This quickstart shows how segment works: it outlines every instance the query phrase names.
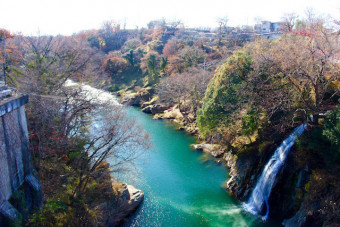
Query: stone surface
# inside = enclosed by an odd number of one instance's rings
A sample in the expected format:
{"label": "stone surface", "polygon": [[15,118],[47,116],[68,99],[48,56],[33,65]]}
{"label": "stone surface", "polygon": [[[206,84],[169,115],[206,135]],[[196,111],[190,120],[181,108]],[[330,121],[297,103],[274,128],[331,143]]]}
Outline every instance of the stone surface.
{"label": "stone surface", "polygon": [[246,157],[240,157],[234,154],[230,150],[224,154],[224,159],[226,162],[228,168],[230,169],[229,174],[230,178],[226,184],[226,187],[232,195],[241,200],[245,200],[248,196],[252,190],[252,186],[255,184],[258,172],[255,168],[258,166],[256,158]]}
{"label": "stone surface", "polygon": [[137,106],[141,106],[142,103],[151,99],[152,95],[154,91],[153,89],[149,87],[150,88],[144,88],[137,92],[136,93],[128,94],[122,99],[121,104],[128,105]]}
{"label": "stone surface", "polygon": [[309,226],[307,225],[306,224],[308,215],[306,211],[302,209],[300,209],[292,218],[285,220],[284,220],[282,224],[286,227],[296,227]]}
{"label": "stone surface", "polygon": [[11,186],[12,192],[18,189],[24,181],[24,169],[23,156],[21,148],[21,142],[22,137],[21,132],[20,125],[18,121],[18,110],[14,110],[1,117],[3,124],[4,141],[3,141],[6,145],[7,159],[7,163],[9,171],[9,175]]}
{"label": "stone surface", "polygon": [[[0,202],[1,206],[0,213],[0,218],[5,217],[12,220],[18,217],[18,212],[8,201],[11,197],[13,193],[19,189],[29,192],[32,188],[36,193],[27,193],[25,205],[25,211],[29,211],[36,204],[41,205],[41,190],[39,181],[32,175],[33,169],[33,165],[29,148],[29,142],[26,118],[24,106],[22,106],[28,102],[28,95],[14,95],[0,101]],[[27,184],[23,184],[26,180]],[[17,221],[21,222],[21,219]]]}
{"label": "stone surface", "polygon": [[123,185],[119,193],[122,195],[121,198],[120,202],[119,200],[119,205],[122,209],[126,211],[126,216],[127,216],[138,207],[143,200],[144,198],[144,193],[140,190],[135,188],[134,186],[123,183]]}
{"label": "stone surface", "polygon": [[161,113],[168,109],[169,107],[170,106],[159,104],[155,104],[147,106],[141,110],[144,112],[150,114],[154,114]]}
{"label": "stone surface", "polygon": [[184,118],[183,114],[182,114],[177,105],[176,106],[169,108],[162,113],[161,114],[157,114],[153,117],[156,119],[177,119],[177,121],[183,120]]}
{"label": "stone surface", "polygon": [[1,141],[0,148],[0,203],[9,199],[11,195],[12,192],[11,185],[9,170],[7,149],[5,137],[4,133],[3,122],[4,121],[0,120],[0,143]]}
{"label": "stone surface", "polygon": [[19,108],[27,103],[28,103],[29,97],[28,99],[28,95],[22,95],[18,97],[11,97],[5,100],[1,100],[0,103],[0,116],[2,116],[14,110]]}
{"label": "stone surface", "polygon": [[192,149],[202,151],[211,154],[214,158],[220,157],[224,154],[225,150],[219,145],[215,144],[207,144],[203,143],[201,144],[192,144],[191,147]]}
{"label": "stone surface", "polygon": [[122,99],[121,104],[126,105],[138,106],[138,105],[140,102],[140,96],[138,94],[135,94],[127,96]]}
{"label": "stone surface", "polygon": [[142,202],[144,198],[144,193],[140,190],[135,188],[134,186],[123,183],[119,191],[118,192],[117,201],[106,202],[101,204],[95,209],[104,214],[104,216],[100,222],[100,223],[104,223],[108,226],[121,226],[123,220],[128,217],[139,207]]}
{"label": "stone surface", "polygon": [[0,213],[4,215],[6,217],[13,221],[14,221],[19,217],[19,213],[16,208],[11,205],[8,201],[6,201],[1,204],[0,205]]}
{"label": "stone surface", "polygon": [[128,202],[130,206],[130,210],[135,210],[140,205],[144,198],[144,194],[141,190],[137,189],[133,186],[131,185],[127,185],[127,189],[130,195],[129,201]]}
{"label": "stone surface", "polygon": [[8,89],[6,90],[1,90],[0,93],[0,99],[1,99],[11,96],[12,92],[12,90]]}
{"label": "stone surface", "polygon": [[37,178],[34,177],[33,174],[30,174],[25,177],[25,181],[36,191],[40,191],[41,190],[41,186]]}

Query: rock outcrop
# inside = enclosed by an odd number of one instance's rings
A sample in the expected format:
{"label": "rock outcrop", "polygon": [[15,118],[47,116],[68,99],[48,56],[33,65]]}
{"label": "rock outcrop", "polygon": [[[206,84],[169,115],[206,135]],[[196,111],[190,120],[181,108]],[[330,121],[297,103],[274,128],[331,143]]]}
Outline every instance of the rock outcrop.
{"label": "rock outcrop", "polygon": [[110,201],[100,204],[96,209],[99,213],[103,214],[98,221],[100,226],[120,226],[124,219],[129,217],[133,213],[134,213],[139,206],[140,206],[143,201],[144,197],[144,193],[140,190],[131,185],[124,183],[123,182],[116,196],[117,199],[114,201]]}
{"label": "rock outcrop", "polygon": [[[294,152],[292,152],[279,174],[274,184],[269,201],[270,210],[269,217],[282,221],[283,219],[287,219],[282,223],[286,226],[310,226],[305,224],[310,222],[312,216],[306,210],[301,208],[302,207],[301,203],[304,198],[303,194],[304,186],[308,180],[310,172],[307,167],[298,167],[294,161]],[[264,166],[267,162],[275,148],[274,144],[270,142],[267,142],[255,147],[262,147],[262,150],[256,150],[252,147],[244,148],[246,149],[238,152],[229,151],[225,153],[223,157],[230,170],[229,174],[230,178],[225,186],[228,191],[238,199],[243,201],[247,200],[254,187],[255,186]]]}
{"label": "rock outcrop", "polygon": [[131,214],[131,212],[135,211],[142,202],[144,198],[144,194],[140,189],[136,189],[134,186],[123,183],[123,185],[119,193],[120,193],[120,200],[118,203],[118,207],[120,207],[120,211],[121,210],[125,211],[125,214],[123,214],[122,218],[124,218],[129,215]]}
{"label": "rock outcrop", "polygon": [[176,125],[178,130],[184,131],[188,133],[193,135],[198,134],[198,130],[196,120],[195,122],[195,117],[190,113],[182,113],[178,107],[178,105],[172,106],[163,105],[165,106],[169,107],[164,110],[164,111],[160,113],[156,113],[153,117],[153,119],[166,119],[170,120]]}
{"label": "rock outcrop", "polygon": [[126,94],[122,99],[121,102],[121,104],[126,105],[137,106],[141,106],[143,102],[150,100],[151,97],[154,92],[153,88],[149,87],[148,88],[144,88],[135,93]]}
{"label": "rock outcrop", "polygon": [[300,209],[292,218],[285,220],[284,220],[282,224],[286,227],[295,227],[310,226],[305,224],[307,224],[307,218],[308,214],[307,213],[304,209]]}
{"label": "rock outcrop", "polygon": [[152,118],[157,119],[176,119],[177,121],[177,123],[185,118],[179,109],[177,105],[174,106],[167,109],[162,113],[157,114]]}
{"label": "rock outcrop", "polygon": [[230,169],[229,174],[230,178],[226,184],[226,187],[230,193],[234,195],[237,199],[244,200],[248,197],[255,182],[256,175],[253,174],[253,170],[252,166],[253,162],[251,159],[246,161],[246,160],[238,158],[238,156],[233,154],[231,151],[225,153],[224,158],[226,162],[228,168]]}
{"label": "rock outcrop", "polygon": [[169,105],[157,104],[152,104],[154,105],[149,105],[143,108],[142,111],[149,114],[153,114],[153,115],[155,114],[162,113],[166,110],[169,109]]}
{"label": "rock outcrop", "polygon": [[204,143],[200,144],[194,144],[190,145],[191,148],[195,150],[202,151],[210,154],[214,157],[217,158],[221,157],[224,153],[225,151],[223,147],[219,145],[215,144],[209,144]]}
{"label": "rock outcrop", "polygon": [[223,158],[226,162],[227,166],[230,170],[229,174],[230,178],[225,186],[229,192],[237,198],[244,201],[250,194],[255,184],[259,174],[262,172],[262,169],[270,157],[275,147],[272,143],[263,143],[267,145],[250,145],[242,148],[237,152],[229,151],[225,152]]}

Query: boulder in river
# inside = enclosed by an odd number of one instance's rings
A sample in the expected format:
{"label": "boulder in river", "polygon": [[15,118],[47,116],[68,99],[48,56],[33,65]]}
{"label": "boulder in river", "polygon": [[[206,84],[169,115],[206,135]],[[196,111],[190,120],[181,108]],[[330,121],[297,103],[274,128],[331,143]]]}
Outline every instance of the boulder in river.
{"label": "boulder in river", "polygon": [[123,220],[131,215],[141,204],[144,198],[144,192],[139,189],[137,189],[133,186],[127,184],[123,182],[118,192],[117,200],[115,201],[102,203],[96,208],[99,212],[103,214],[103,217],[100,217],[98,221],[100,225],[115,226],[120,226]]}
{"label": "boulder in river", "polygon": [[214,158],[220,157],[224,154],[224,150],[220,145],[214,144],[207,144],[204,143],[200,144],[193,144],[189,146],[192,148],[192,149],[202,151],[211,154]]}
{"label": "boulder in river", "polygon": [[169,108],[165,110],[163,114],[158,114],[153,117],[155,118],[172,119],[174,119],[180,120],[184,119],[184,117],[177,105],[174,106]]}
{"label": "boulder in river", "polygon": [[131,212],[132,211],[136,210],[139,205],[140,205],[144,198],[144,194],[140,189],[136,189],[134,186],[123,183],[123,185],[119,192],[121,195],[120,202],[119,200],[118,206],[128,212],[125,212],[129,215]]}

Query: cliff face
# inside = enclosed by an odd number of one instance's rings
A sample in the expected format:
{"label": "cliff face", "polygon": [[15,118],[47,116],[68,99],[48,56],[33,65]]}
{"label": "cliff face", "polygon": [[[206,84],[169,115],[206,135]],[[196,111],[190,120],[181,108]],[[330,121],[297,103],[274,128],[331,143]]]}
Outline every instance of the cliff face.
{"label": "cliff face", "polygon": [[8,91],[12,91],[6,87],[8,86],[1,86],[0,89],[0,170],[0,225],[2,226],[14,222],[20,221],[21,217],[27,213],[33,208],[40,205],[41,201],[40,184],[33,174],[34,171],[29,148],[28,132],[24,106],[28,101],[28,95],[18,95]]}
{"label": "cliff face", "polygon": [[237,199],[244,201],[248,198],[252,190],[256,184],[257,179],[261,173],[263,167],[269,159],[275,146],[269,142],[262,146],[261,153],[257,146],[252,146],[247,148],[243,151],[237,154],[235,154],[231,151],[224,153],[224,159],[227,165],[230,170],[229,174],[230,178],[226,185],[226,187],[232,195],[233,194]]}
{"label": "cliff face", "polygon": [[[268,202],[270,207],[269,217],[279,221],[285,226],[321,226],[325,218],[319,217],[315,214],[321,207],[320,202],[310,203],[308,197],[315,193],[309,191],[308,183],[310,180],[312,172],[311,168],[307,163],[307,156],[305,160],[301,160],[301,152],[295,146],[288,156],[284,165],[279,173],[272,189],[271,195]],[[242,201],[246,201],[256,184],[262,170],[275,149],[275,145],[269,143],[267,148],[261,152],[255,155],[251,150],[246,151],[240,154],[234,154],[231,152],[227,152],[223,155],[227,165],[230,169],[230,178],[226,185],[229,192]],[[318,221],[319,224],[311,225],[311,223],[315,223]],[[313,159],[318,160],[314,157]]]}

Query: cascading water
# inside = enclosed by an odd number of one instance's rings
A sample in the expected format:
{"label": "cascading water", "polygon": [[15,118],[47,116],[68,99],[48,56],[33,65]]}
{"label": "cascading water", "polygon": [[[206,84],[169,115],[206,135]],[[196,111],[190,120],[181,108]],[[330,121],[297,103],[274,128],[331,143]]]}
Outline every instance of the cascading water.
{"label": "cascading water", "polygon": [[[225,191],[221,186],[225,179],[226,168],[222,165],[219,165],[212,161],[207,161],[205,157],[198,153],[190,150],[189,145],[195,142],[195,138],[177,131],[173,130],[171,123],[164,121],[155,121],[149,116],[134,108],[127,107],[128,117],[135,120],[149,133],[153,145],[147,153],[145,150],[142,159],[137,161],[135,167],[138,172],[137,176],[130,172],[116,173],[115,177],[128,183],[133,184],[144,191],[145,196],[141,207],[132,215],[124,226],[258,226],[253,224],[253,217],[248,217],[243,214],[242,210]],[[93,98],[98,96],[101,101],[111,101],[113,105],[118,104],[115,97],[108,93],[82,84],[75,83],[69,80],[64,86],[74,86],[77,88],[81,87],[89,99],[98,102]],[[108,163],[115,164],[115,156],[107,159]]]}
{"label": "cascading water", "polygon": [[266,205],[266,214],[262,217],[267,220],[269,213],[269,206],[268,202],[272,188],[276,178],[276,176],[279,171],[284,163],[287,156],[297,137],[303,133],[306,127],[306,124],[303,124],[294,129],[294,130],[281,144],[275,151],[273,155],[266,165],[248,201],[244,206],[245,210],[251,213],[256,215],[260,215],[264,209],[264,205]]}

